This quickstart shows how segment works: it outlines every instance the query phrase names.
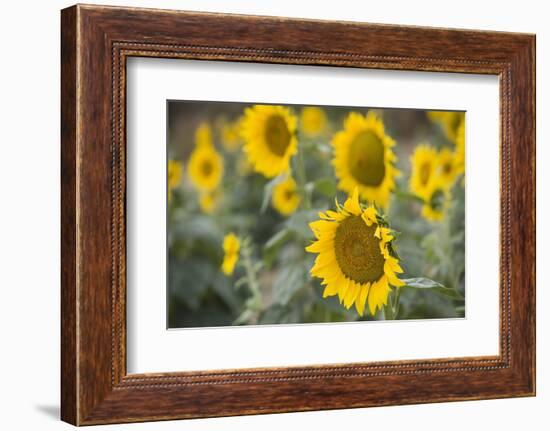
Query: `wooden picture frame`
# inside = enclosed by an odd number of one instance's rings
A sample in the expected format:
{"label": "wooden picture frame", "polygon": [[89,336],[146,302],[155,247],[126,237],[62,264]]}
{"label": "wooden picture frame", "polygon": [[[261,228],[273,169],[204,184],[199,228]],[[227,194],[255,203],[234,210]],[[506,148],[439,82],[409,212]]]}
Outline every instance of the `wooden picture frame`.
{"label": "wooden picture frame", "polygon": [[[61,11],[62,201],[62,235],[61,416],[64,421],[80,425],[361,407],[535,395],[535,35],[384,25],[110,7],[77,5]],[[379,69],[454,72],[498,75],[500,79],[501,194],[500,203],[500,352],[498,356],[256,369],[128,375],[126,369],[125,189],[125,134],[126,60],[132,56],[311,65],[324,65]]]}

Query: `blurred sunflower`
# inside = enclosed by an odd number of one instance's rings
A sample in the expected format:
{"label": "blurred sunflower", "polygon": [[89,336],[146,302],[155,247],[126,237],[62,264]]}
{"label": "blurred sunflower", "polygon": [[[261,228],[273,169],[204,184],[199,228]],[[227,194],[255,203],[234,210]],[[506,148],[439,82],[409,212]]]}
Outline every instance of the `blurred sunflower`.
{"label": "blurred sunflower", "polygon": [[323,297],[338,295],[341,303],[348,309],[354,304],[358,313],[362,316],[367,302],[370,313],[374,315],[378,309],[387,304],[391,285],[399,287],[405,283],[397,277],[396,273],[403,273],[392,247],[393,237],[388,225],[379,215],[374,207],[362,208],[359,202],[358,188],[354,188],[352,197],[348,197],[342,208],[336,201],[337,211],[329,210],[318,215],[322,219],[309,224],[316,237],[316,241],[305,249],[306,251],[318,254],[314,265],[310,271],[311,275],[323,279],[322,283],[325,287]]}
{"label": "blurred sunflower", "polygon": [[212,130],[209,124],[203,121],[195,131],[195,142],[196,146],[201,146],[206,145],[213,146]]}
{"label": "blurred sunflower", "polygon": [[448,148],[444,147],[439,151],[438,156],[438,170],[437,174],[441,179],[442,181],[450,186],[454,181],[458,173],[456,158],[456,154]]}
{"label": "blurred sunflower", "polygon": [[268,105],[255,105],[245,110],[244,118],[241,124],[241,135],[245,141],[244,150],[255,171],[260,173],[269,178],[274,177],[288,170],[290,158],[297,152],[296,126],[297,120],[288,107]]}
{"label": "blurred sunflower", "polygon": [[431,184],[429,189],[424,198],[425,203],[422,207],[422,216],[430,221],[440,221],[444,218],[445,210],[448,206],[450,201],[449,184],[444,181],[441,177],[436,177],[434,181]]}
{"label": "blurred sunflower", "polygon": [[240,241],[237,236],[233,233],[228,233],[224,238],[223,243],[224,257],[222,265],[222,270],[224,274],[229,275],[233,275],[234,269],[239,257],[240,245]]}
{"label": "blurred sunflower", "polygon": [[225,149],[230,152],[234,152],[238,149],[241,142],[240,131],[241,126],[240,123],[243,120],[240,118],[232,122],[224,121],[221,127],[221,141]]}
{"label": "blurred sunflower", "polygon": [[174,160],[168,160],[168,189],[172,189],[178,185],[181,181],[183,169],[181,162]]}
{"label": "blurred sunflower", "polygon": [[457,173],[458,174],[464,173],[465,169],[465,123],[466,122],[462,121],[457,130],[455,144],[455,162]]}
{"label": "blurred sunflower", "polygon": [[452,141],[456,140],[457,133],[460,123],[464,121],[465,116],[464,112],[444,111],[428,111],[427,114],[429,119],[441,125],[448,139]]}
{"label": "blurred sunflower", "polygon": [[174,160],[169,160],[168,163],[167,183],[168,187],[168,199],[170,203],[172,195],[172,190],[177,186],[178,186],[181,181],[183,169],[181,162]]}
{"label": "blurred sunflower", "polygon": [[436,173],[438,158],[437,151],[432,147],[426,144],[421,144],[416,147],[411,157],[411,176],[409,182],[409,189],[417,196],[424,198],[429,191],[430,184]]}
{"label": "blurred sunflower", "polygon": [[272,205],[278,212],[284,216],[287,216],[294,212],[299,205],[301,200],[300,196],[297,191],[297,187],[296,183],[292,177],[288,176],[285,180],[280,182],[274,187],[272,195]]}
{"label": "blurred sunflower", "polygon": [[218,204],[220,195],[220,190],[215,190],[213,191],[209,191],[201,193],[199,200],[199,206],[202,212],[206,214],[212,214],[215,210]]}
{"label": "blurred sunflower", "polygon": [[305,135],[310,137],[314,137],[320,134],[326,130],[327,124],[327,118],[324,110],[318,107],[304,107],[301,111],[300,122],[302,131]]}
{"label": "blurred sunflower", "polygon": [[344,121],[344,129],[336,133],[332,140],[334,151],[333,163],[336,175],[339,179],[338,188],[350,193],[357,187],[362,198],[385,209],[389,202],[390,192],[395,188],[395,177],[400,174],[395,165],[397,159],[392,149],[395,144],[394,140],[385,133],[384,125],[377,115],[370,111],[365,117],[358,113],[351,112]]}
{"label": "blurred sunflower", "polygon": [[222,156],[218,153],[213,145],[204,141],[199,144],[197,140],[198,144],[193,151],[190,156],[188,164],[188,171],[191,182],[199,189],[203,191],[210,191],[215,189],[219,184],[223,176],[224,168]]}

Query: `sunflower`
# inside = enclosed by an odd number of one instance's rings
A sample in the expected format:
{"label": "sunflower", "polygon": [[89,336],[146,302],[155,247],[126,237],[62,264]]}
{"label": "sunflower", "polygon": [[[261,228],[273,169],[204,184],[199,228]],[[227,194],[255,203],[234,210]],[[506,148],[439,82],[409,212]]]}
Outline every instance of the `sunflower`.
{"label": "sunflower", "polygon": [[212,214],[215,210],[218,204],[220,192],[216,190],[210,191],[201,193],[199,200],[199,206],[202,212],[206,214]]}
{"label": "sunflower", "polygon": [[244,118],[241,124],[241,135],[244,140],[244,150],[255,171],[260,173],[269,178],[274,177],[284,172],[288,171],[290,158],[296,153],[297,149],[296,127],[297,119],[288,108],[282,106],[264,105],[255,105],[245,110]]}
{"label": "sunflower", "polygon": [[444,147],[439,151],[438,156],[438,170],[437,174],[441,179],[445,183],[451,186],[458,174],[458,169],[457,165],[456,154],[448,148]]}
{"label": "sunflower", "polygon": [[213,145],[209,143],[205,140],[197,144],[190,156],[188,164],[188,171],[191,182],[199,189],[203,191],[212,191],[218,186],[223,176],[224,167],[222,158]]}
{"label": "sunflower", "polygon": [[423,198],[428,193],[430,184],[436,174],[438,159],[437,151],[432,147],[426,144],[423,144],[416,147],[410,159],[412,170],[409,185],[410,190],[416,195]]}
{"label": "sunflower", "polygon": [[240,122],[243,120],[240,118],[232,122],[224,121],[221,126],[221,141],[225,149],[230,152],[233,152],[237,150],[241,141],[240,133],[241,127]]}
{"label": "sunflower", "polygon": [[363,208],[359,202],[358,188],[354,188],[352,197],[348,197],[342,208],[336,201],[337,211],[328,211],[319,214],[320,219],[310,224],[317,241],[306,247],[306,251],[318,254],[314,265],[310,271],[311,275],[323,279],[324,290],[323,297],[338,295],[341,303],[348,309],[354,304],[359,315],[363,316],[367,300],[370,313],[374,316],[377,310],[387,303],[391,285],[399,287],[405,283],[397,277],[395,273],[403,273],[392,247],[393,235],[388,225],[373,206]]}
{"label": "sunflower", "polygon": [[169,160],[168,163],[168,188],[171,189],[175,188],[181,181],[183,168],[181,163],[176,160]]}
{"label": "sunflower", "polygon": [[272,204],[275,209],[284,216],[287,216],[294,212],[300,203],[301,199],[297,191],[297,185],[293,178],[289,176],[289,177],[275,185],[272,195]]}
{"label": "sunflower", "polygon": [[431,184],[429,189],[424,198],[424,203],[422,207],[422,216],[430,221],[440,221],[443,219],[445,211],[449,204],[450,200],[449,184],[444,181],[441,177],[436,177],[434,181]]}
{"label": "sunflower", "polygon": [[196,146],[213,146],[212,130],[209,124],[203,121],[195,131],[195,142]]}
{"label": "sunflower", "polygon": [[181,163],[176,160],[169,160],[168,163],[167,174],[168,196],[168,200],[170,203],[172,196],[172,190],[179,185],[181,181],[183,168]]}
{"label": "sunflower", "polygon": [[338,188],[350,194],[357,187],[361,198],[384,208],[388,206],[390,192],[395,188],[395,177],[400,174],[394,165],[397,159],[392,149],[396,142],[385,133],[383,122],[371,111],[365,117],[358,113],[351,112],[344,121],[344,129],[336,133],[332,140],[334,151],[333,163],[336,175],[339,179]]}
{"label": "sunflower", "polygon": [[464,173],[465,169],[465,123],[466,122],[462,121],[457,130],[455,144],[455,162],[457,173],[458,174]]}
{"label": "sunflower", "polygon": [[314,137],[322,133],[326,129],[327,125],[327,118],[324,110],[318,107],[304,107],[301,111],[300,121],[302,130],[305,135],[310,137]]}
{"label": "sunflower", "polygon": [[464,112],[448,111],[428,111],[427,116],[434,122],[440,124],[449,140],[454,141],[457,135],[457,131],[459,127],[461,122],[463,122],[465,116]]}
{"label": "sunflower", "polygon": [[224,257],[221,269],[225,275],[232,275],[237,262],[239,257],[240,245],[240,241],[237,236],[233,233],[228,233],[224,238],[223,243]]}

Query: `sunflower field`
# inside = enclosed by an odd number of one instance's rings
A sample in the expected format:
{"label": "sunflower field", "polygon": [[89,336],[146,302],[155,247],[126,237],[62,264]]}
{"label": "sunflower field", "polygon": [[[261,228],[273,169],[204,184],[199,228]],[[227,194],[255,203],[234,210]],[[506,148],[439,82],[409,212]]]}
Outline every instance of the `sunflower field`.
{"label": "sunflower field", "polygon": [[168,101],[167,185],[168,327],[173,328],[241,325],[310,323],[405,319],[458,318],[465,317],[465,112],[214,102]]}

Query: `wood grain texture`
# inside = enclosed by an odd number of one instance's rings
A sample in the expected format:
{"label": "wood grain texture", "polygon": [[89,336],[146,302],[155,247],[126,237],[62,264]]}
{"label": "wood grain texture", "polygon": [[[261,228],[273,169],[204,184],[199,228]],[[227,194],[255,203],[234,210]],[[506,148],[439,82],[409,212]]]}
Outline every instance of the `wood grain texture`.
{"label": "wood grain texture", "polygon": [[[535,76],[535,39],[534,35],[214,14],[79,5],[62,11],[62,415],[62,419],[75,425],[356,407],[534,395],[535,391]],[[429,360],[279,368],[126,375],[125,326],[126,271],[125,250],[126,59],[135,56],[372,68],[493,74],[500,76],[501,140],[500,354],[495,357],[446,358]]]}

